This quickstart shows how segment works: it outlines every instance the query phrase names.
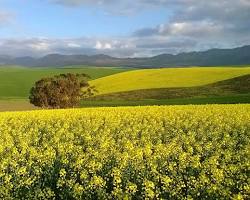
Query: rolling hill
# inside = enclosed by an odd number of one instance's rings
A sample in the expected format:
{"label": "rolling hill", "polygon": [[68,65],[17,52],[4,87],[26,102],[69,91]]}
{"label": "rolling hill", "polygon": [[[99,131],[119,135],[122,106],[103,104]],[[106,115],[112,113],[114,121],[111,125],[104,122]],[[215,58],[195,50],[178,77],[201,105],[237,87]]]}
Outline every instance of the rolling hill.
{"label": "rolling hill", "polygon": [[31,88],[36,81],[44,77],[48,77],[64,73],[85,73],[89,75],[93,79],[99,78],[105,76],[121,72],[127,71],[129,69],[119,68],[105,68],[81,66],[68,66],[64,68],[27,68],[15,66],[4,66],[0,68],[0,99],[27,99]]}
{"label": "rolling hill", "polygon": [[214,83],[201,86],[189,87],[166,88],[146,89],[137,90],[121,92],[99,95],[91,99],[96,100],[112,101],[117,100],[128,100],[132,101],[136,100],[154,99],[158,100],[165,99],[188,98],[218,97],[235,96],[235,99],[239,94],[238,98],[244,98],[248,96],[250,102],[250,74],[245,75],[225,80],[216,82]]}
{"label": "rolling hill", "polygon": [[99,92],[98,95],[108,94],[113,93],[138,90],[146,89],[169,88],[192,87],[205,85],[228,79],[234,78],[240,76],[250,74],[250,67],[243,67],[239,68],[235,67],[216,67],[212,68],[206,67],[203,68],[199,67],[195,67],[191,68],[173,68],[155,69],[151,69],[135,70],[116,74],[104,77],[91,81],[90,83],[95,86]]}
{"label": "rolling hill", "polygon": [[92,76],[91,84],[97,85],[100,92],[95,97],[82,101],[81,106],[86,107],[113,106],[157,105],[192,104],[225,103],[250,103],[250,67],[210,67],[203,68],[199,67],[187,68],[144,69],[141,70],[127,71],[129,69],[119,68],[106,68],[75,66],[69,66],[65,68],[27,68],[12,66],[0,67],[0,111],[15,110],[24,110],[37,109],[28,103],[28,97],[29,91],[35,81],[43,77],[47,77],[56,74],[71,72],[74,73],[86,73]]}
{"label": "rolling hill", "polygon": [[136,58],[117,58],[102,54],[98,55],[68,55],[52,54],[39,58],[35,58],[27,56],[25,57],[13,57],[2,55],[0,55],[0,64],[5,65],[15,65],[43,67],[46,66],[56,66],[79,65],[104,66],[121,66],[125,67],[148,68],[170,67],[189,66],[204,66],[235,65],[243,65],[250,64],[250,45],[246,46],[231,49],[211,49],[206,51],[200,52],[193,52],[181,53],[176,55],[168,54],[163,54],[156,56],[152,57]]}

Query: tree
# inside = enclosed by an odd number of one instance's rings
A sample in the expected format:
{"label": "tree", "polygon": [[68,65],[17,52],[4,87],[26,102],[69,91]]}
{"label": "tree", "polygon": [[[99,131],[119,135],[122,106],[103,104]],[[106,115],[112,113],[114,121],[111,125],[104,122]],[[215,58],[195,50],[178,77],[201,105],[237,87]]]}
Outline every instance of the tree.
{"label": "tree", "polygon": [[30,93],[29,99],[32,104],[39,107],[46,108],[68,108],[78,106],[82,98],[87,98],[95,94],[97,91],[94,87],[89,85],[88,80],[90,77],[85,74],[74,74],[68,73],[66,74],[61,74],[57,76],[50,78],[44,78],[36,82],[34,87],[31,88]]}

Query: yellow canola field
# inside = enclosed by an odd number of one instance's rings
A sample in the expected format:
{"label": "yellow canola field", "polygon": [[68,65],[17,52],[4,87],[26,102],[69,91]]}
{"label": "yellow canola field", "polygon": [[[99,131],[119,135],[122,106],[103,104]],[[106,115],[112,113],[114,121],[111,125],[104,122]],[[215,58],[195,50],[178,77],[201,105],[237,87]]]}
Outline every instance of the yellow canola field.
{"label": "yellow canola field", "polygon": [[250,187],[249,179],[250,123],[250,105],[205,105],[203,106],[168,106],[101,108],[20,112],[0,113],[0,199],[248,199]]}
{"label": "yellow canola field", "polygon": [[250,74],[250,67],[192,67],[190,68],[172,68],[152,69],[148,69],[134,70],[126,72],[116,74],[104,77],[94,80],[90,81],[90,84],[96,86],[98,91],[97,95],[100,94],[105,94],[119,92],[138,90],[142,89],[165,88],[188,87],[200,86],[228,79],[235,78],[235,77]]}

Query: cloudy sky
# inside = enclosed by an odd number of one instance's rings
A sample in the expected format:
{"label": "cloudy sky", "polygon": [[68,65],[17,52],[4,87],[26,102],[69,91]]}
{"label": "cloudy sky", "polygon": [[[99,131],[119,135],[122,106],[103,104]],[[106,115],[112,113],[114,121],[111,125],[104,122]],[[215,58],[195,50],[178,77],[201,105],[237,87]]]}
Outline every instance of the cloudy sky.
{"label": "cloudy sky", "polygon": [[102,53],[119,57],[131,57],[150,56],[165,53],[170,53],[175,54],[181,52],[204,50],[212,48],[231,48],[250,44],[250,0],[133,0],[0,0],[0,54],[15,56],[42,56],[50,53],[73,54],[97,54]]}

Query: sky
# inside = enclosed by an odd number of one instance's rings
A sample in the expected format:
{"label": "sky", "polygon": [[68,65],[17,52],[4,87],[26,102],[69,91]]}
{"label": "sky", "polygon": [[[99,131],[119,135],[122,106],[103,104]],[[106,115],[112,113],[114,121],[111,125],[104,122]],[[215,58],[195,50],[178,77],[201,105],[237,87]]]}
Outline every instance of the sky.
{"label": "sky", "polygon": [[0,55],[21,56],[29,56],[40,57],[50,53],[71,54],[85,54],[89,55],[98,54],[105,54],[117,57],[137,57],[152,56],[164,53],[168,53],[175,54],[183,52],[196,51],[201,51],[213,48],[232,48],[250,44],[250,0],[133,0],[0,0]]}

